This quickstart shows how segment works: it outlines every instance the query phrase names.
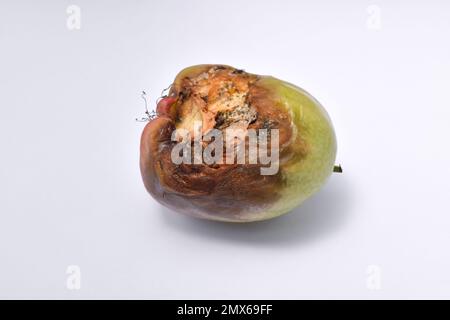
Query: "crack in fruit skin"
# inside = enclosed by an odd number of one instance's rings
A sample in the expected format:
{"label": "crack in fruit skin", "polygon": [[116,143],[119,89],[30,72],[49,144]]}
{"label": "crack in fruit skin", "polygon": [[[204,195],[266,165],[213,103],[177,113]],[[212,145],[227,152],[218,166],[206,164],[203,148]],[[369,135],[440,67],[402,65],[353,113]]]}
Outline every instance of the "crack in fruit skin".
{"label": "crack in fruit skin", "polygon": [[[199,65],[184,69],[177,75],[168,96],[159,101],[157,108],[158,116],[146,125],[141,138],[140,168],[146,189],[160,203],[176,211],[196,217],[229,222],[247,222],[269,219],[290,211],[319,189],[333,170],[336,151],[336,141],[333,128],[326,112],[316,100],[303,90],[288,83],[271,77],[254,75],[225,65]],[[176,164],[171,161],[171,151],[177,142],[171,140],[172,132],[180,127],[192,131],[192,122],[202,121],[205,132],[213,128],[224,129],[237,126],[243,130],[279,129],[279,171],[273,175],[260,175],[261,164]]]}

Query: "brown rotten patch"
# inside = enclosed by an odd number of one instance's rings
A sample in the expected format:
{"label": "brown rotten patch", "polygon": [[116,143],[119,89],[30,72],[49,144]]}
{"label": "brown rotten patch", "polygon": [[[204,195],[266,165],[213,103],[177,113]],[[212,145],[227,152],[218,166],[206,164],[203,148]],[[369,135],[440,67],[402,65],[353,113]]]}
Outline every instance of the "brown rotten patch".
{"label": "brown rotten patch", "polygon": [[[206,133],[213,129],[224,130],[231,128],[245,131],[249,129],[279,129],[280,161],[288,154],[293,135],[292,120],[290,116],[274,97],[271,91],[259,83],[259,77],[231,67],[219,65],[203,65],[183,72],[176,78],[169,95],[176,100],[171,110],[148,123],[142,136],[140,165],[146,188],[159,202],[178,211],[201,217],[212,217],[239,221],[242,213],[249,212],[260,212],[279,199],[278,191],[283,184],[281,169],[274,175],[261,175],[260,168],[264,165],[258,164],[217,164],[176,164],[172,162],[171,153],[177,142],[171,140],[171,135],[174,129],[185,129],[193,133],[195,121],[200,121],[202,125],[202,134]],[[248,139],[244,144],[248,151]],[[227,152],[224,148],[223,153],[225,158]],[[203,142],[203,148],[209,143]]]}

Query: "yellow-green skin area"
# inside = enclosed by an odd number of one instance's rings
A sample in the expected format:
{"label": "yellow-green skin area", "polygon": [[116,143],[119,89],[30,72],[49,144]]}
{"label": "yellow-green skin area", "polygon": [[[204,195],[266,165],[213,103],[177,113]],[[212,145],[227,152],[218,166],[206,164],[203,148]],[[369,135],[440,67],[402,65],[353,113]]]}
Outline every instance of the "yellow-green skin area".
{"label": "yellow-green skin area", "polygon": [[296,207],[313,194],[319,190],[333,171],[336,156],[337,146],[334,130],[330,119],[326,111],[317,100],[304,90],[287,82],[268,76],[261,79],[262,84],[266,85],[274,91],[281,105],[290,113],[297,131],[306,142],[308,146],[308,152],[298,161],[289,161],[289,163],[280,165],[280,169],[283,176],[284,186],[280,191],[281,197],[267,212],[259,213],[257,217],[252,217],[261,220],[270,219],[288,212]]}

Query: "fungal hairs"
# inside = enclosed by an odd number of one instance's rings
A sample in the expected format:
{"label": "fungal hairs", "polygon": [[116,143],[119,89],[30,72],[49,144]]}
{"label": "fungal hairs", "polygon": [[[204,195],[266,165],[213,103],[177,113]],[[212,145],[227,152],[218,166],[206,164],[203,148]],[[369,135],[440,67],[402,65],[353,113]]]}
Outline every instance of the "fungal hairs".
{"label": "fungal hairs", "polygon": [[[260,170],[261,175],[275,175],[279,169],[279,129],[245,129],[231,126],[223,130],[212,129],[205,133],[202,133],[202,121],[195,121],[192,132],[186,129],[182,128],[177,129],[172,132],[171,140],[177,142],[171,152],[171,159],[174,164],[204,164],[208,165],[235,164],[257,164],[261,165]],[[270,154],[267,152],[270,146]]]}

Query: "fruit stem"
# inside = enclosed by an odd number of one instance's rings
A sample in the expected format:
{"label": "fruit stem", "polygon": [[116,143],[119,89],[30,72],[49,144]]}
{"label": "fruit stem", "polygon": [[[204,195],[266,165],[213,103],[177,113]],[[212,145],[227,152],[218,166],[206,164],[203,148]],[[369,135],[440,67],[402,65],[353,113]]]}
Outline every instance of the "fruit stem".
{"label": "fruit stem", "polygon": [[342,167],[340,166],[342,165],[335,165],[333,169],[333,172],[338,173],[342,173],[343,171]]}

